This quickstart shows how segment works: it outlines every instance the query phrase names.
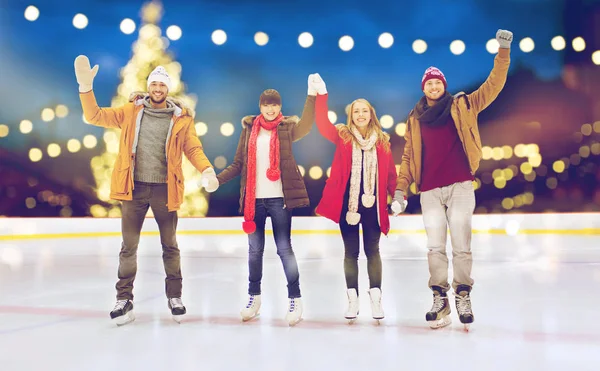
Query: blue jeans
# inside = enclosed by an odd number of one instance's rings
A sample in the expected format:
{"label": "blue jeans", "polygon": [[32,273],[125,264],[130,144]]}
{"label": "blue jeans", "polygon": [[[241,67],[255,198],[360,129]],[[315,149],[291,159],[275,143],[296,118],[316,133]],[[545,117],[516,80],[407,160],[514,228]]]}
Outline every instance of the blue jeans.
{"label": "blue jeans", "polygon": [[299,282],[299,272],[297,262],[291,244],[291,221],[292,215],[291,210],[284,208],[284,200],[281,198],[268,198],[256,199],[255,208],[255,215],[256,231],[248,236],[249,242],[249,256],[248,260],[249,270],[249,286],[248,293],[252,295],[257,295],[261,294],[261,283],[263,268],[263,258],[265,242],[265,226],[267,215],[271,216],[274,237],[278,254],[283,265],[285,275],[287,280],[288,294],[288,298],[297,298],[301,297]]}

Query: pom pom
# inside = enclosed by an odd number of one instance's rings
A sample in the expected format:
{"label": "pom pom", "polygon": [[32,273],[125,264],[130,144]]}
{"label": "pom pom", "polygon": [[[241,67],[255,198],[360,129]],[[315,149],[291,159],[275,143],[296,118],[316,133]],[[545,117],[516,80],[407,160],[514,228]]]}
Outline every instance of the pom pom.
{"label": "pom pom", "polygon": [[243,229],[246,234],[251,234],[255,232],[256,230],[256,225],[254,221],[244,221],[242,224]]}
{"label": "pom pom", "polygon": [[361,217],[359,213],[356,213],[348,211],[346,215],[346,220],[349,225],[357,225],[359,222]]}
{"label": "pom pom", "polygon": [[278,180],[280,177],[280,170],[278,169],[273,169],[269,168],[268,170],[267,168],[267,174],[266,172],[267,177],[269,180],[274,181]]}
{"label": "pom pom", "polygon": [[369,208],[373,206],[375,202],[375,196],[373,195],[369,195],[363,194],[361,198],[362,200],[362,204],[367,208]]}

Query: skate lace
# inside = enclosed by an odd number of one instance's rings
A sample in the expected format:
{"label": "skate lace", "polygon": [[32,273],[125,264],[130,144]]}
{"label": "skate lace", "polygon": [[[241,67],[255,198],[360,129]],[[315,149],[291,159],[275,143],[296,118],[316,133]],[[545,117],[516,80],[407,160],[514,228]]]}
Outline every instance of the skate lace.
{"label": "skate lace", "polygon": [[434,295],[434,299],[432,307],[430,311],[431,312],[439,312],[444,306],[446,297],[442,297],[441,295]]}
{"label": "skate lace", "polygon": [[251,308],[254,304],[255,301],[255,297],[254,296],[250,296],[249,299],[248,303],[246,307],[247,308]]}
{"label": "skate lace", "polygon": [[183,306],[182,299],[180,298],[170,298],[171,307],[176,308],[184,307]]}
{"label": "skate lace", "polygon": [[115,307],[114,307],[113,311],[122,310],[128,301],[129,300],[117,300]]}
{"label": "skate lace", "polygon": [[470,296],[468,295],[463,296],[459,295],[455,295],[457,305],[457,309],[460,315],[461,314],[471,314],[471,307]]}
{"label": "skate lace", "polygon": [[289,306],[289,312],[294,312],[295,310],[296,304],[294,299],[292,299],[294,298],[290,299]]}

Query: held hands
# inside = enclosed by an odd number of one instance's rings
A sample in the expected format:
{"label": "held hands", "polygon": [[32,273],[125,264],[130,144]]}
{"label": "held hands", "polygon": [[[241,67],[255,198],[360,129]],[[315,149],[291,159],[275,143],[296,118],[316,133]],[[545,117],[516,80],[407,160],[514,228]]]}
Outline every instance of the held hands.
{"label": "held hands", "polygon": [[91,91],[93,88],[93,81],[99,69],[99,65],[95,65],[92,69],[89,60],[85,55],[79,55],[75,60],[74,65],[76,77],[77,81],[79,85],[79,92],[83,93]]}
{"label": "held hands", "polygon": [[321,95],[327,94],[327,91],[325,83],[322,79],[320,75],[318,73],[309,75],[308,80],[308,95],[313,95],[313,96],[318,94]]}
{"label": "held hands", "polygon": [[502,48],[509,49],[512,41],[513,39],[513,35],[511,31],[499,29],[496,35],[496,39],[499,43],[499,47]]}
{"label": "held hands", "polygon": [[219,186],[219,182],[217,178],[213,167],[209,167],[202,172],[199,186],[200,188],[204,187],[207,192],[211,193],[217,190]]}
{"label": "held hands", "polygon": [[405,211],[407,206],[408,202],[405,197],[404,193],[400,190],[396,190],[394,196],[393,201],[391,205],[391,208],[394,216],[396,216],[401,213]]}

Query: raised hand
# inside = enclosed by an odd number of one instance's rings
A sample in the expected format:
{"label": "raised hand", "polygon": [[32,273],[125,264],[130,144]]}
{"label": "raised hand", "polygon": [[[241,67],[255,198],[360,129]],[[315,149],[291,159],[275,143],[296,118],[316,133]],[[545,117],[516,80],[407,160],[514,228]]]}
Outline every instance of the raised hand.
{"label": "raised hand", "polygon": [[308,77],[308,90],[307,94],[312,96],[316,96],[317,94],[316,88],[313,83],[313,78],[314,74],[310,74]]}
{"label": "raised hand", "polygon": [[93,81],[99,69],[99,65],[95,65],[92,69],[88,57],[84,55],[79,55],[75,60],[74,65],[76,77],[77,81],[79,85],[79,92],[83,93],[91,91],[93,88]]}
{"label": "raised hand", "polygon": [[327,93],[326,84],[318,73],[314,74],[309,76],[310,79],[312,75],[312,85],[316,90],[317,94],[322,95],[328,94]]}
{"label": "raised hand", "polygon": [[513,35],[511,31],[499,29],[496,35],[496,39],[499,43],[499,47],[502,48],[509,49],[512,41],[513,39]]}

